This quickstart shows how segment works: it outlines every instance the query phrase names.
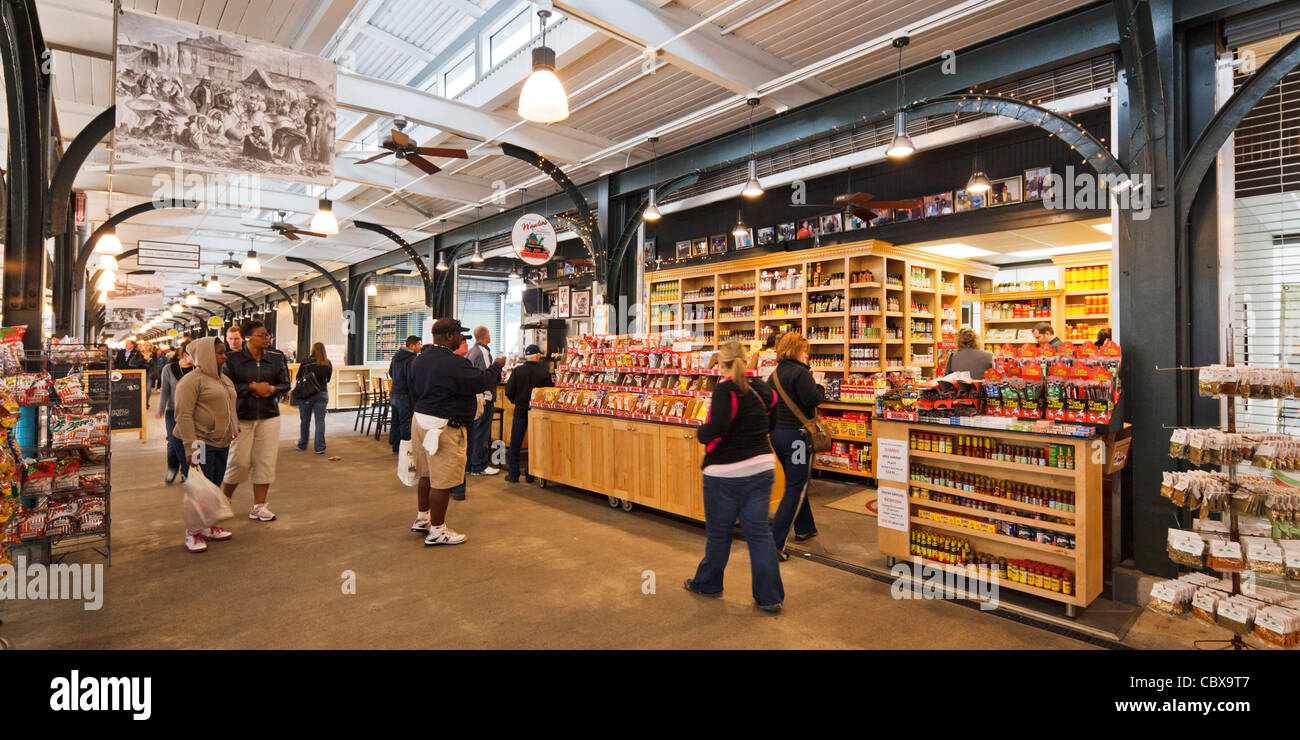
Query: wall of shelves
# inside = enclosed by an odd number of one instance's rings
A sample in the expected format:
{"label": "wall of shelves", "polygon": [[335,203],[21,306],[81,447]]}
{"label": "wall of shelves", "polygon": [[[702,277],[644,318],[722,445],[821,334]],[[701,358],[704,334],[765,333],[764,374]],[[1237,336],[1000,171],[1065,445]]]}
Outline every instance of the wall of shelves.
{"label": "wall of shelves", "polygon": [[1117,316],[1112,316],[1112,307],[1116,306],[1110,278],[1111,252],[1103,251],[1092,253],[1057,257],[1052,260],[1058,267],[1060,274],[1058,284],[1064,288],[1062,328],[1056,332],[1063,340],[1074,341],[1094,340],[1099,329],[1112,327]]}

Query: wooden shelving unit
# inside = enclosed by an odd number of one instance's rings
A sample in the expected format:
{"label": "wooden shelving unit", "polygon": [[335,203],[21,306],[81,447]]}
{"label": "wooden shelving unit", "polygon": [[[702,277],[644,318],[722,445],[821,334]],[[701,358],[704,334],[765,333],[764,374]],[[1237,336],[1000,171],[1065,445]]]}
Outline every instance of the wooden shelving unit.
{"label": "wooden shelving unit", "polygon": [[[1051,325],[1055,334],[1061,336],[1064,330],[1064,305],[1065,291],[1061,289],[1046,290],[982,292],[973,296],[973,300],[978,302],[982,337],[986,349],[993,350],[1004,344],[1026,344],[1034,341],[1030,335],[1020,336],[1044,321]],[[1017,306],[1023,314],[1026,307],[1037,307],[1046,311],[1046,315],[1014,316]],[[994,332],[1016,331],[1014,338],[993,339],[990,334]]]}
{"label": "wooden shelving unit", "polygon": [[1103,328],[1110,328],[1118,317],[1111,314],[1118,305],[1112,292],[1110,273],[1112,254],[1108,251],[1061,256],[1052,259],[1059,269],[1058,285],[1064,286],[1063,327],[1058,332],[1061,338],[1068,341],[1083,341],[1094,340],[1098,331]]}

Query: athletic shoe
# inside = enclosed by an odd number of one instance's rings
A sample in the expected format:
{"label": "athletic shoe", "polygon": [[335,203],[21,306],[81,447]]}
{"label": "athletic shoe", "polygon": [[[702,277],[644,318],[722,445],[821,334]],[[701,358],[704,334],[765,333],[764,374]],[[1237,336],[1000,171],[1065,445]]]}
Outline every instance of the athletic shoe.
{"label": "athletic shoe", "polygon": [[266,522],[272,521],[276,519],[276,515],[271,512],[264,504],[256,504],[250,509],[249,516],[250,519]]}
{"label": "athletic shoe", "polygon": [[306,451],[306,445],[300,443],[295,445],[297,450],[302,451]]}
{"label": "athletic shoe", "polygon": [[411,527],[411,532],[423,533],[428,534],[432,526],[430,518],[417,517],[416,521]]}
{"label": "athletic shoe", "polygon": [[436,527],[432,527],[424,541],[425,546],[446,545],[457,545],[465,542],[467,537],[463,534],[457,533],[443,525]]}
{"label": "athletic shoe", "polygon": [[165,479],[165,484],[169,485],[173,484],[176,478],[179,473],[179,470],[175,468],[169,468],[166,474]]}
{"label": "athletic shoe", "polygon": [[184,544],[186,549],[191,553],[199,553],[204,552],[207,548],[205,540],[202,534],[195,533],[191,533],[187,531]]}
{"label": "athletic shoe", "polygon": [[200,531],[203,540],[216,541],[225,541],[233,538],[233,533],[221,527],[215,525]]}
{"label": "athletic shoe", "polygon": [[476,473],[470,473],[473,475],[490,476],[499,474],[501,472],[499,469],[489,466],[484,468],[484,470]]}
{"label": "athletic shoe", "polygon": [[757,604],[756,605],[759,609],[771,613],[777,613],[781,611],[782,607],[782,603],[778,602],[778,603],[769,605]]}
{"label": "athletic shoe", "polygon": [[321,455],[325,453],[325,450],[323,449],[319,450],[315,450],[315,454]]}

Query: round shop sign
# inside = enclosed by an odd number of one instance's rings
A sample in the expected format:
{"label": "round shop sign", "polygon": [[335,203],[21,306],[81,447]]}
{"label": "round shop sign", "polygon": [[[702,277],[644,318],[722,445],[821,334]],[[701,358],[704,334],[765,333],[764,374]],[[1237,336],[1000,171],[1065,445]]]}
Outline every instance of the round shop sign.
{"label": "round shop sign", "polygon": [[208,327],[212,329],[220,329],[223,325],[223,320],[219,317],[213,316],[208,318]]}
{"label": "round shop sign", "polygon": [[176,329],[172,329],[168,331],[168,337],[171,338],[176,338],[179,334],[179,333]]}
{"label": "round shop sign", "polygon": [[545,217],[537,214],[525,214],[516,221],[512,230],[512,245],[518,257],[526,263],[534,266],[544,264],[550,260],[555,253],[557,238],[555,229]]}
{"label": "round shop sign", "polygon": [[117,382],[121,381],[122,377],[122,373],[119,371],[113,371],[110,375],[110,380],[113,382]]}

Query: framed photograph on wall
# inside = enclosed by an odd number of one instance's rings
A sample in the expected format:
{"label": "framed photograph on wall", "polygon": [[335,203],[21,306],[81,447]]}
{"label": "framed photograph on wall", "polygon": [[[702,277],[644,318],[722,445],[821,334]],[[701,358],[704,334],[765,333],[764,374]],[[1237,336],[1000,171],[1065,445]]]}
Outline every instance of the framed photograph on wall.
{"label": "framed photograph on wall", "polygon": [[892,223],[893,219],[893,213],[892,209],[886,209],[874,208],[873,210],[877,215],[869,222],[872,227],[880,226]]}
{"label": "framed photograph on wall", "polygon": [[725,254],[727,250],[727,236],[726,234],[712,236],[709,241],[709,254]]}
{"label": "framed photograph on wall", "polygon": [[1045,190],[1048,185],[1048,179],[1052,172],[1050,167],[1044,167],[1027,169],[1024,173],[1023,196],[1024,201],[1042,200],[1046,195]]}
{"label": "framed photograph on wall", "polygon": [[998,206],[1023,202],[1022,176],[1014,176],[991,181],[991,188],[987,194],[988,206]]}
{"label": "framed photograph on wall", "polygon": [[972,193],[964,189],[955,192],[955,210],[960,213],[985,207],[985,193]]}
{"label": "framed photograph on wall", "polygon": [[756,230],[757,246],[769,246],[776,243],[776,236],[775,227],[763,227]]}
{"label": "framed photograph on wall", "polygon": [[653,256],[657,256],[657,238],[653,237],[648,237],[644,240],[645,246],[644,253]]}
{"label": "framed photograph on wall", "polygon": [[791,241],[797,239],[797,231],[794,223],[783,223],[776,226],[776,239],[777,243]]}
{"label": "framed photograph on wall", "polygon": [[692,256],[692,247],[690,239],[676,242],[675,249],[675,256],[677,260],[687,259]]}
{"label": "framed photograph on wall", "polygon": [[571,314],[572,318],[589,318],[591,314],[591,300],[592,294],[590,290],[584,290],[580,291],[573,291],[571,298]]}
{"label": "framed photograph on wall", "polygon": [[708,256],[709,252],[709,241],[705,238],[700,238],[693,240],[691,253],[693,257]]}
{"label": "framed photograph on wall", "polygon": [[754,237],[754,229],[748,229],[746,234],[738,236],[733,234],[736,250],[748,249],[755,246]]}
{"label": "framed photograph on wall", "polygon": [[818,219],[809,219],[800,222],[796,234],[797,239],[811,238],[819,234],[819,223]]}
{"label": "framed photograph on wall", "polygon": [[923,210],[923,206],[918,206],[913,208],[902,208],[894,209],[893,216],[896,222],[916,220],[922,219]]}
{"label": "framed photograph on wall", "polygon": [[558,318],[570,318],[570,286],[562,286],[557,289],[557,296],[556,300],[557,314]]}
{"label": "framed photograph on wall", "polygon": [[547,303],[549,306],[549,316],[552,318],[558,318],[558,291],[547,291],[545,295]]}
{"label": "framed photograph on wall", "polygon": [[847,231],[864,229],[869,228],[869,223],[852,212],[846,212],[844,215],[844,230]]}
{"label": "framed photograph on wall", "polygon": [[820,234],[825,235],[840,233],[843,231],[842,214],[838,213],[824,215],[820,219]]}
{"label": "framed photograph on wall", "polygon": [[944,215],[948,215],[954,213],[953,200],[953,193],[951,191],[923,197],[923,215],[927,218]]}

